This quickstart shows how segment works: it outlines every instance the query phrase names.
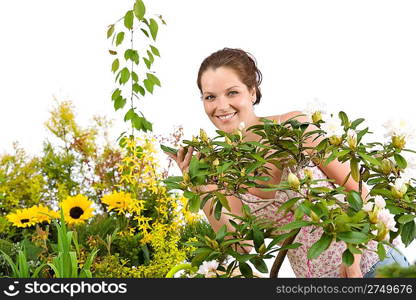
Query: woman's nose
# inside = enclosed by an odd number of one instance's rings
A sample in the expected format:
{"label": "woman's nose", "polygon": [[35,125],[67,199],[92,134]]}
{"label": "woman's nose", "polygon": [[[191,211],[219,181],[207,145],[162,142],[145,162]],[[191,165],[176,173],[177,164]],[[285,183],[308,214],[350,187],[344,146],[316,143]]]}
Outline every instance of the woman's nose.
{"label": "woman's nose", "polygon": [[225,95],[221,95],[219,96],[218,96],[216,100],[217,100],[216,103],[217,109],[226,109],[230,106],[229,104],[229,100]]}

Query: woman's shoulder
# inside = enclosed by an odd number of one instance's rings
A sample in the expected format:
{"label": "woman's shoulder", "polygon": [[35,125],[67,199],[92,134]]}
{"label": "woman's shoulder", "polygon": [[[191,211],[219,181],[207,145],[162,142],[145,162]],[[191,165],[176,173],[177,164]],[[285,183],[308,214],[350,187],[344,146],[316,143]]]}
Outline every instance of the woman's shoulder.
{"label": "woman's shoulder", "polygon": [[302,111],[298,111],[294,110],[296,111],[292,111],[278,115],[274,115],[265,117],[267,119],[271,119],[269,120],[280,122],[284,122],[288,120],[297,116],[300,116],[296,118],[296,119],[300,121],[306,121],[306,117],[307,118]]}

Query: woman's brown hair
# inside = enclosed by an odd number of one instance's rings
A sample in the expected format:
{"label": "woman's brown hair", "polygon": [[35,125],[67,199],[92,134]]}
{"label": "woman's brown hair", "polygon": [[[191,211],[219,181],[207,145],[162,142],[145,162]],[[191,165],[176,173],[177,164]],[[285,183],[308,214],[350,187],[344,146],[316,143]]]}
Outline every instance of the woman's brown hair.
{"label": "woman's brown hair", "polygon": [[197,85],[202,94],[201,81],[202,74],[209,68],[216,69],[219,67],[228,67],[234,70],[237,74],[242,82],[250,89],[255,88],[256,94],[256,100],[254,105],[259,103],[262,95],[261,94],[259,86],[262,80],[262,75],[260,71],[257,67],[255,58],[251,54],[240,49],[226,48],[213,53],[202,62],[198,72]]}

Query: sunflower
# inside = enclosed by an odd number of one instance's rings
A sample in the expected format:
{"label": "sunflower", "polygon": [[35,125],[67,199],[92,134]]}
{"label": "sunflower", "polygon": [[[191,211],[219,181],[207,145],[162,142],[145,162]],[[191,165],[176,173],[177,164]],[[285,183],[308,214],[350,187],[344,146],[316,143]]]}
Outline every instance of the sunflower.
{"label": "sunflower", "polygon": [[78,195],[74,197],[68,196],[62,203],[62,207],[65,219],[68,224],[82,224],[88,219],[92,217],[94,209],[91,207],[92,203],[86,196],[82,195]]}
{"label": "sunflower", "polygon": [[51,223],[51,219],[55,219],[59,218],[59,214],[56,212],[52,210],[51,211],[48,207],[41,205],[35,205],[28,209],[32,212],[38,223],[47,222],[47,223]]}
{"label": "sunflower", "polygon": [[32,226],[36,224],[37,223],[37,219],[33,213],[30,209],[24,208],[26,209],[20,209],[16,210],[16,212],[8,214],[6,217],[14,226],[23,228]]}
{"label": "sunflower", "polygon": [[132,197],[131,199],[131,194],[123,192],[113,192],[112,194],[106,195],[101,199],[101,202],[107,205],[108,205],[108,211],[114,210],[113,209],[119,213],[123,213],[129,210],[130,207],[133,202]]}

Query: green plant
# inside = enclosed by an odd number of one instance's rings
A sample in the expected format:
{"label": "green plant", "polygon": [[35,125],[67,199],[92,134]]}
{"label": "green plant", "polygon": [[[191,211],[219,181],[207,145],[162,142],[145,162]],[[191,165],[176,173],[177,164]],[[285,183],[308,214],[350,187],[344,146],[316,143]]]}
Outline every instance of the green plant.
{"label": "green plant", "polygon": [[38,278],[40,272],[43,268],[47,267],[47,264],[42,264],[36,268],[32,274],[31,275],[29,264],[26,256],[24,248],[23,250],[19,250],[17,255],[16,262],[13,262],[13,261],[10,256],[3,251],[1,249],[0,251],[5,260],[7,261],[12,271],[11,277],[16,278]]}
{"label": "green plant", "polygon": [[54,221],[58,234],[58,256],[53,258],[51,263],[46,264],[54,271],[56,278],[80,278],[84,277],[91,278],[92,274],[90,270],[91,265],[98,251],[99,250],[93,250],[89,255],[80,271],[79,270],[78,263],[77,252],[72,251],[71,246],[73,242],[77,250],[79,253],[79,246],[76,239],[73,231],[67,231],[63,214],[61,209],[61,225],[59,225],[57,221]]}

